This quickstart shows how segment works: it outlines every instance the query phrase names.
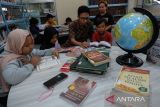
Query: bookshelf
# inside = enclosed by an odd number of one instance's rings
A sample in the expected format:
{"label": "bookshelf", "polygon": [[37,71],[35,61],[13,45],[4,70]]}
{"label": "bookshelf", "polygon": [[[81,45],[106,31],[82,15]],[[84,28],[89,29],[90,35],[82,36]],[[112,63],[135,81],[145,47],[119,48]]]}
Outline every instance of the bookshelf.
{"label": "bookshelf", "polygon": [[[26,5],[28,13],[30,17],[34,17],[38,19],[41,24],[44,24],[46,21],[46,15],[49,13],[56,17],[57,16],[56,13],[56,5],[54,0],[46,0],[48,1],[44,0],[40,0],[42,1],[40,2],[36,0],[35,1],[31,0],[33,1],[29,0],[28,1],[24,2],[26,1],[22,2]],[[56,19],[57,21],[57,18]]]}
{"label": "bookshelf", "polygon": [[[116,24],[117,20],[118,20],[124,15],[126,14],[128,5],[128,0],[108,0],[108,8],[111,14],[113,15],[114,21]],[[88,6],[90,10],[90,15],[91,21],[98,13],[98,6],[99,0],[89,0],[88,5],[90,6]]]}
{"label": "bookshelf", "polygon": [[26,29],[28,26],[28,21],[27,19],[29,18],[25,17],[24,17],[27,12],[26,12],[23,4],[18,4],[14,2],[16,1],[12,0],[3,0],[3,1],[1,0],[0,3],[0,54],[2,50],[3,52],[3,46],[4,48],[5,41],[10,30],[9,27],[10,24],[14,24],[21,28]]}

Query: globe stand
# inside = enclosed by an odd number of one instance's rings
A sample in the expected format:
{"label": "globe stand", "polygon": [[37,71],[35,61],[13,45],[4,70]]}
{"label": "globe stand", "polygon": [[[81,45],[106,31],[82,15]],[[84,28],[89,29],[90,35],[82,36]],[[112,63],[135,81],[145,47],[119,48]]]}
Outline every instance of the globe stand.
{"label": "globe stand", "polygon": [[135,56],[131,53],[127,53],[129,54],[126,54],[119,56],[116,58],[116,62],[121,65],[126,65],[132,67],[140,67],[143,63],[143,61],[139,58]]}

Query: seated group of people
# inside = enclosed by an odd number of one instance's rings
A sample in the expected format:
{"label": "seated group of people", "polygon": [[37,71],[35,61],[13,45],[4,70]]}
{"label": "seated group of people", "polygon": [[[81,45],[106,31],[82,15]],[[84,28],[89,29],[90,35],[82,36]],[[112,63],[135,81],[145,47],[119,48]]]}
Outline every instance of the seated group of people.
{"label": "seated group of people", "polygon": [[[34,36],[37,32],[34,31],[41,31],[35,26],[34,30],[29,32],[29,31],[17,28],[11,31],[8,35],[8,37],[4,51],[0,56],[0,82],[4,92],[8,92],[11,85],[15,85],[23,81],[32,73],[33,69],[37,66],[41,59],[40,56],[54,55],[58,57],[58,52],[54,47],[60,48],[60,46],[57,39],[58,33],[56,29],[49,24],[53,22],[52,21],[48,21],[47,26],[44,31],[44,37],[41,44],[40,50],[38,49],[33,49],[34,47]],[[62,45],[62,47],[74,46],[76,45],[85,48],[89,47],[89,43],[87,42],[88,40],[93,41],[106,41],[110,43],[111,45],[112,41],[112,37],[110,32],[105,30],[108,26],[108,22],[103,18],[97,19],[96,24],[95,22],[96,28],[96,32],[94,32],[93,25],[93,24],[89,19],[90,12],[87,6],[80,6],[78,9],[78,19],[74,21],[69,24],[69,37],[65,44]],[[33,24],[38,24],[38,22],[37,22]]]}
{"label": "seated group of people", "polygon": [[[103,41],[110,42],[108,43],[112,44],[112,37],[110,32],[111,30],[111,26],[113,23],[113,17],[106,11],[107,9],[107,4],[104,2],[100,2],[99,5],[99,14],[95,17],[94,22],[94,23],[96,26],[96,31],[94,31],[93,24],[89,19],[90,12],[88,7],[86,6],[80,6],[78,9],[78,19],[73,21],[69,18],[66,19],[67,22],[69,19],[69,36],[67,41],[66,39],[66,43],[65,43],[60,46],[65,47],[73,46],[77,45],[82,47],[85,48],[89,46],[88,40],[91,41],[99,41],[97,42]],[[58,33],[54,27],[49,24],[47,24],[47,26],[44,31],[44,34],[43,39],[40,44],[41,44],[40,50],[41,49],[47,49],[55,46],[55,45],[59,47],[58,42]],[[49,22],[53,22],[51,20],[52,17],[49,17],[47,14],[47,19],[51,21]],[[32,29],[30,28],[32,35],[34,35],[34,31],[32,34]],[[71,21],[73,22],[70,22]]]}

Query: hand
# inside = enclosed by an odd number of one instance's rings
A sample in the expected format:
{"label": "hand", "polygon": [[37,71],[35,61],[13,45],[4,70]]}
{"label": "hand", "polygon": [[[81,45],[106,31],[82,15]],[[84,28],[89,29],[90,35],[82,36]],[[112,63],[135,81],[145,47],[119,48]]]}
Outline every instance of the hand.
{"label": "hand", "polygon": [[56,50],[55,49],[52,53],[52,55],[57,56],[55,57],[59,58],[59,52]]}
{"label": "hand", "polygon": [[30,63],[35,67],[40,63],[41,59],[41,57],[37,56],[32,56]]}
{"label": "hand", "polygon": [[89,43],[85,42],[82,42],[82,47],[84,48],[88,48],[89,47]]}

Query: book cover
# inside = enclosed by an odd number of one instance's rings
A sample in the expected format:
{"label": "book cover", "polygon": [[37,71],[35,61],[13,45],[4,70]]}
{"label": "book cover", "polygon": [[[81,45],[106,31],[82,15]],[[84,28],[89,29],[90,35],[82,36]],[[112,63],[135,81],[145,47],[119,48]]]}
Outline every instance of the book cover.
{"label": "book cover", "polygon": [[66,92],[62,92],[60,95],[61,97],[66,99],[78,105],[82,103],[93,89],[95,88],[96,84],[96,82],[94,81],[89,80],[82,77],[78,77],[70,86],[69,84],[68,90]]}
{"label": "book cover", "polygon": [[100,52],[96,50],[91,50],[93,51],[88,51],[82,54],[89,60],[90,64],[91,63],[95,66],[97,66],[111,61],[111,57],[110,59],[109,56],[107,56]]}
{"label": "book cover", "polygon": [[62,65],[62,67],[60,69],[61,72],[69,72],[70,70],[71,63],[72,64],[75,62],[76,58],[72,58],[68,60]]}
{"label": "book cover", "polygon": [[[129,107],[148,107],[149,105],[150,92],[149,83],[149,71],[147,70],[140,69],[127,67],[123,66],[120,72],[117,80],[114,87],[111,92],[110,95],[106,100],[112,103],[113,103]],[[112,95],[112,100],[110,100],[110,98]]]}
{"label": "book cover", "polygon": [[115,88],[119,89],[123,91],[138,95],[142,95],[147,96],[149,95],[149,71],[147,70],[138,69],[134,68],[127,67],[123,67],[120,72],[120,74],[117,81],[115,85]]}
{"label": "book cover", "polygon": [[51,56],[44,56],[46,57],[42,57],[41,60],[40,64],[38,65],[37,66],[37,71],[41,71],[49,69],[55,66],[60,65],[60,61],[55,57]]}
{"label": "book cover", "polygon": [[101,75],[105,73],[106,71],[107,73],[107,69],[109,66],[109,62],[104,64],[98,65],[100,66],[95,66],[89,62],[87,58],[82,55],[81,56],[77,58],[75,62],[70,66],[71,70],[78,72],[87,73],[96,74]]}
{"label": "book cover", "polygon": [[111,44],[105,41],[102,41],[98,42],[90,42],[90,46],[93,47],[102,47],[111,48]]}

